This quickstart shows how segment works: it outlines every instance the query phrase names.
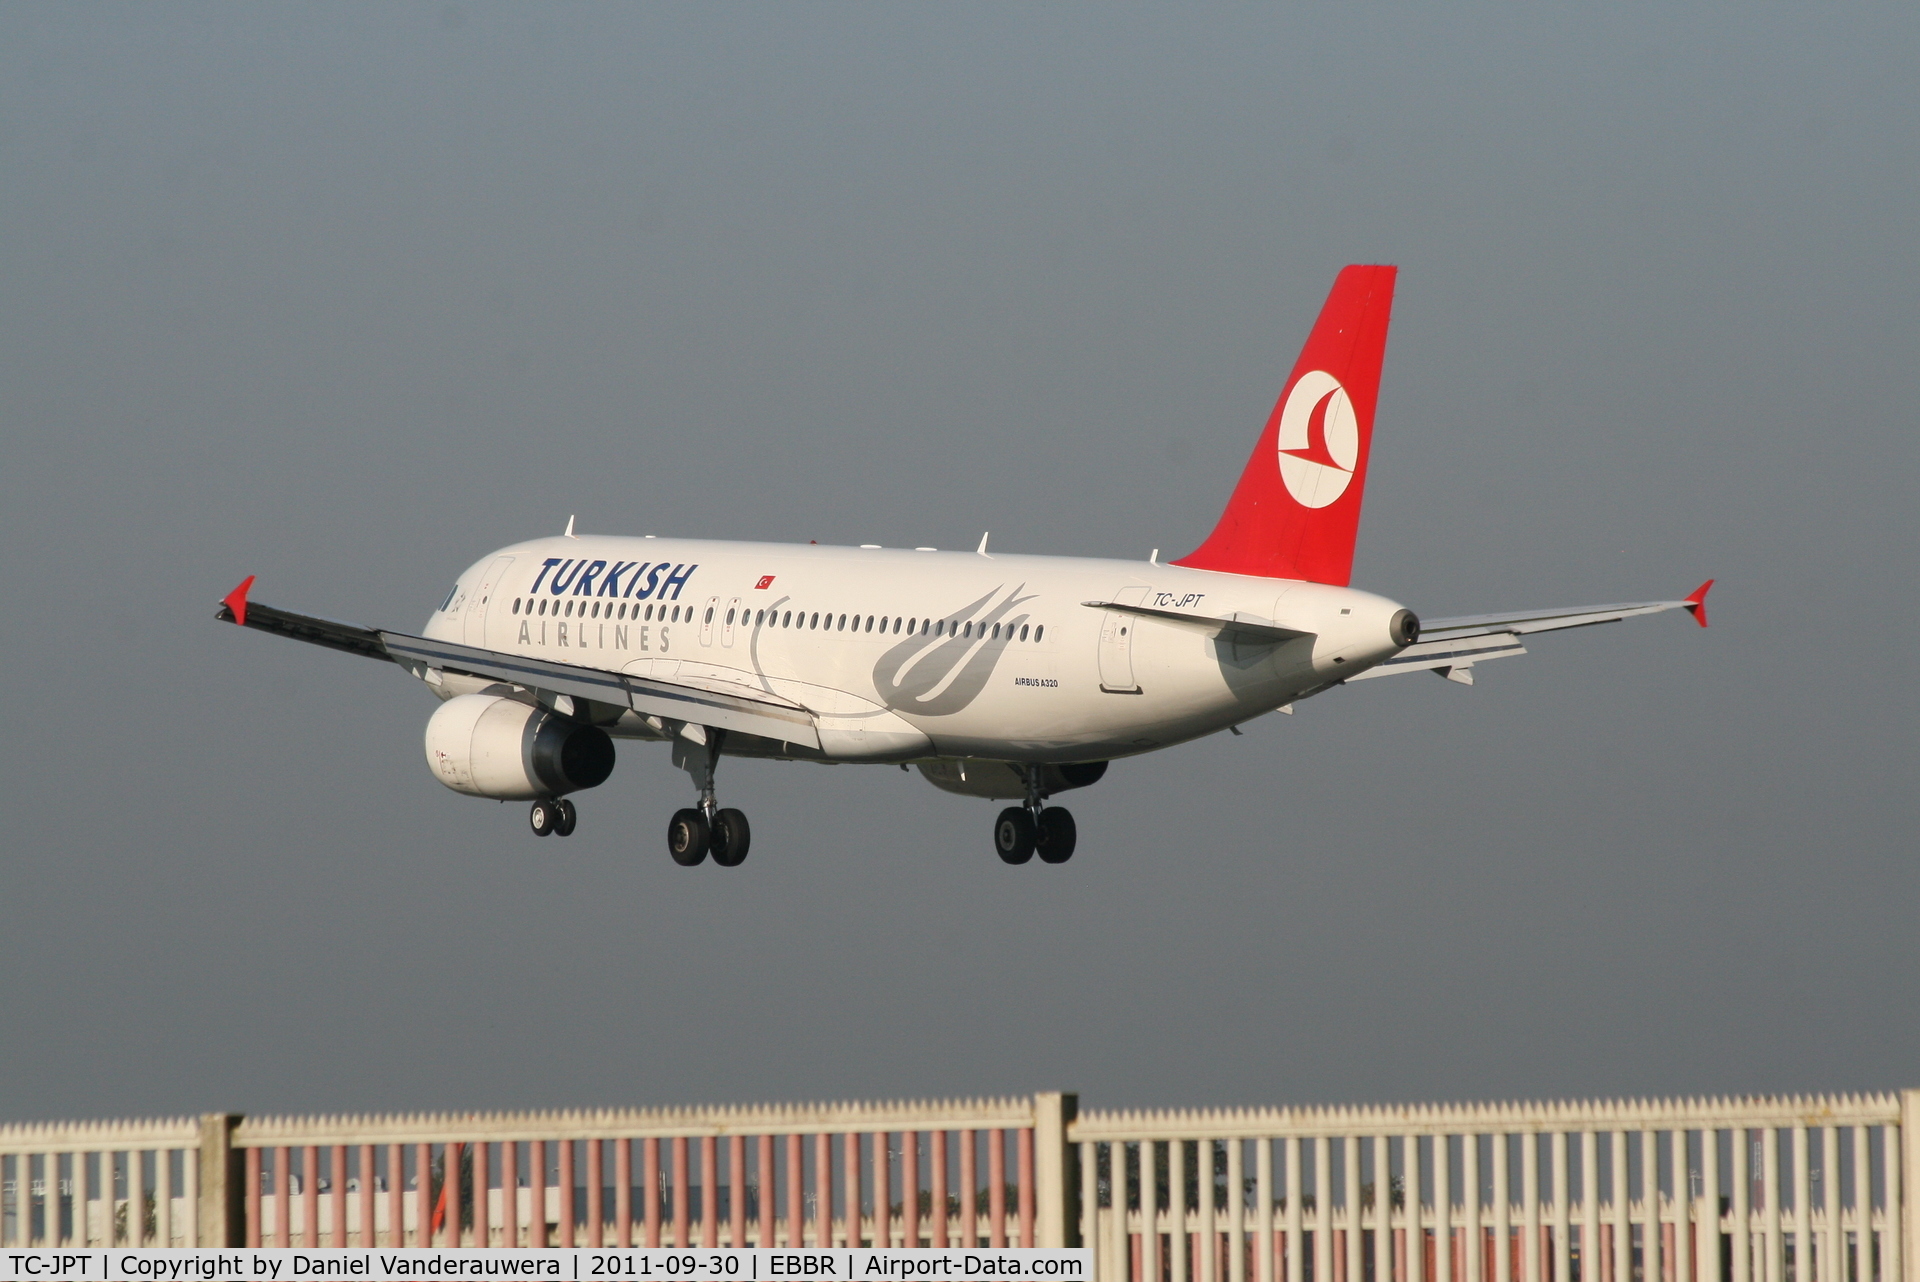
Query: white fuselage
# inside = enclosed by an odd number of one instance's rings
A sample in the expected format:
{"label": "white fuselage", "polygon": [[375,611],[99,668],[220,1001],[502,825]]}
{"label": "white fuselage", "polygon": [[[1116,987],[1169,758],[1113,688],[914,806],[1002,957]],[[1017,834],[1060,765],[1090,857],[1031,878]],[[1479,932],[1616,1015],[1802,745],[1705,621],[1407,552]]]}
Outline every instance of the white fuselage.
{"label": "white fuselage", "polygon": [[[810,710],[820,731],[820,751],[773,743],[747,751],[850,762],[959,758],[1064,763],[1123,757],[1201,736],[1308,696],[1393,656],[1400,648],[1389,633],[1397,603],[1348,588],[1114,560],[737,542],[582,536],[535,540],[504,548],[469,567],[425,629],[428,638],[714,689],[770,695]],[[1248,644],[1210,634],[1200,620],[1237,616],[1307,634],[1278,644]],[[663,738],[658,726],[631,711],[607,710],[603,728],[620,737]],[[1195,617],[1195,625],[1087,606],[1116,601]],[[445,698],[485,684],[461,678],[436,687]]]}

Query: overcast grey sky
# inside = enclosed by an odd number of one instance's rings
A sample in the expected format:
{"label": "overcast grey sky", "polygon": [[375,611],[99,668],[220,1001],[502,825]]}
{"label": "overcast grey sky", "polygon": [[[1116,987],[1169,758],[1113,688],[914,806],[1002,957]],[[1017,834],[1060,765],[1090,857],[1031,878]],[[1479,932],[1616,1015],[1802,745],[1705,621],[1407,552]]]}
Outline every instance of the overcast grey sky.
{"label": "overcast grey sky", "polygon": [[[1331,6],[12,6],[0,8],[0,577],[5,590],[0,1120],[181,1111],[530,1107],[1075,1090],[1091,1105],[1163,1105],[1920,1087],[1914,675],[1920,190],[1920,11],[1911,6]],[[722,795],[754,817],[756,849],[740,871],[672,867],[663,825],[692,794],[661,748],[629,747],[567,842],[531,838],[523,810],[452,795],[428,776],[419,740],[433,700],[394,669],[215,624],[216,600],[250,572],[260,601],[412,630],[474,558],[578,517],[588,531],[966,547],[1132,557],[1187,551],[1210,529],[1338,266],[1356,260],[1402,267],[1355,580],[1430,615],[1676,596],[1717,575],[1709,631],[1669,616],[1542,640],[1468,689],[1419,675],[1337,691],[1228,735],[1119,765],[1074,801],[1082,845],[1068,867],[1003,868],[989,846],[993,803],[950,797],[895,769],[727,763]]]}

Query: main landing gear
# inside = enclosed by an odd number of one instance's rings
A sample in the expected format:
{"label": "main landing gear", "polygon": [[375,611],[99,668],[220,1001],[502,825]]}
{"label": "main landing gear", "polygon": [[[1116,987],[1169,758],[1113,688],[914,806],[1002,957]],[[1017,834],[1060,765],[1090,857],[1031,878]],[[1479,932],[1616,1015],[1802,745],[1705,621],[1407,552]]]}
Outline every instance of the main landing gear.
{"label": "main landing gear", "polygon": [[1040,788],[1041,772],[1039,765],[1029,765],[1026,770],[1028,796],[1025,804],[1004,809],[996,821],[994,833],[996,851],[1003,862],[1013,865],[1026,864],[1037,852],[1044,863],[1061,864],[1070,859],[1077,843],[1077,828],[1071,813],[1064,807],[1044,807],[1045,795]]}
{"label": "main landing gear", "polygon": [[566,799],[541,799],[535,801],[530,810],[529,821],[533,832],[541,837],[551,834],[564,837],[573,834],[577,820],[577,812],[573,803]]}
{"label": "main landing gear", "polygon": [[670,821],[667,834],[669,853],[676,864],[687,868],[700,864],[711,854],[716,865],[735,868],[745,861],[751,845],[751,828],[745,815],[739,809],[718,809],[715,793],[714,773],[725,732],[708,729],[708,743],[676,750],[676,761],[692,775],[701,793],[698,807],[678,810]]}

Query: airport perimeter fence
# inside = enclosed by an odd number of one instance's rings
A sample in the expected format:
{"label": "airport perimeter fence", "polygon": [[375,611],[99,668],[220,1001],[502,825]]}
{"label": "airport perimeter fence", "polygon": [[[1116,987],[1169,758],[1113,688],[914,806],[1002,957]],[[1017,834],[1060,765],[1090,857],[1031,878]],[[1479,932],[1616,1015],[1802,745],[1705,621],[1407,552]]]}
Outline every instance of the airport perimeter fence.
{"label": "airport perimeter fence", "polygon": [[192,1119],[0,1126],[0,1246],[1088,1246],[1100,1282],[1904,1282],[1917,1230],[1907,1191],[1920,1176],[1920,1090],[1895,1094],[1654,1101],[1144,1112],[1081,1111],[1070,1093],[991,1101],[357,1117]]}

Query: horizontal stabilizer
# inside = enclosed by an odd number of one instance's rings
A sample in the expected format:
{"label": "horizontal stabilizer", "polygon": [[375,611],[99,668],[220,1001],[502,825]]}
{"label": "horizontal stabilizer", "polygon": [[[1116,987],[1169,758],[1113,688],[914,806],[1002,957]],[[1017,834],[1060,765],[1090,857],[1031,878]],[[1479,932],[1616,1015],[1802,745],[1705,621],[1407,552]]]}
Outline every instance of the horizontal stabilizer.
{"label": "horizontal stabilizer", "polygon": [[1685,599],[1500,613],[1429,620],[1421,626],[1418,642],[1376,666],[1347,679],[1353,681],[1411,671],[1434,670],[1462,684],[1472,685],[1470,669],[1476,662],[1528,653],[1520,638],[1532,634],[1598,625],[1679,608],[1687,610],[1704,626],[1704,600],[1712,579]]}
{"label": "horizontal stabilizer", "polygon": [[1557,610],[1535,610],[1432,620],[1423,623],[1420,634],[1422,641],[1511,633],[1519,635],[1591,626],[1679,608],[1693,610],[1696,604],[1689,599],[1590,606]]}
{"label": "horizontal stabilizer", "polygon": [[1277,644],[1315,634],[1282,627],[1274,622],[1243,613],[1216,617],[1115,602],[1089,601],[1081,603],[1088,608],[1123,612],[1202,632],[1208,636],[1235,641],[1241,644]]}
{"label": "horizontal stabilizer", "polygon": [[[1509,632],[1458,640],[1422,641],[1406,648],[1393,657],[1348,679],[1356,681],[1410,671],[1439,670],[1450,676],[1457,670],[1467,670],[1476,662],[1528,653],[1517,636]],[[1472,684],[1471,679],[1464,679],[1461,684]]]}

